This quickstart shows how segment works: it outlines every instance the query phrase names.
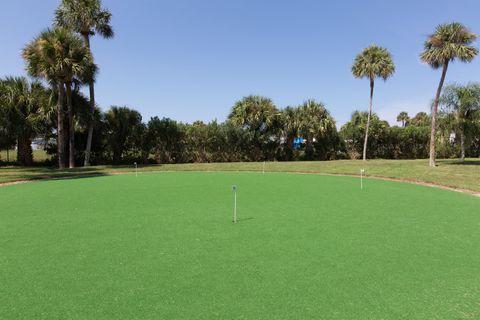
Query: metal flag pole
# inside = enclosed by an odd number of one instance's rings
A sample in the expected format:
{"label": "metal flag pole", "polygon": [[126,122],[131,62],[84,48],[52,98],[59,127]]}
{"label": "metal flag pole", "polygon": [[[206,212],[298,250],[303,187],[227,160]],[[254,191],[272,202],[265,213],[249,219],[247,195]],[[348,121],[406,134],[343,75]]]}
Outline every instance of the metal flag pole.
{"label": "metal flag pole", "polygon": [[365,170],[363,169],[360,170],[361,178],[361,190],[363,190],[363,174]]}
{"label": "metal flag pole", "polygon": [[234,203],[233,218],[233,222],[236,223],[237,223],[237,186],[235,185],[233,185],[232,188],[234,195]]}
{"label": "metal flag pole", "polygon": [[136,177],[138,177],[138,169],[137,171],[138,167],[137,169],[137,164],[138,163],[134,162],[135,170]]}

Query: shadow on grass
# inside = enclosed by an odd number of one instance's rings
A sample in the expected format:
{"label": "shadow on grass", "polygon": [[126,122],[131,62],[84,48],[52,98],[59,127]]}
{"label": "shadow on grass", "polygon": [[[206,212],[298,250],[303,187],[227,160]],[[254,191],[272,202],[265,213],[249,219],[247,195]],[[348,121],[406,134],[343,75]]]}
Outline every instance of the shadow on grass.
{"label": "shadow on grass", "polygon": [[35,175],[31,176],[25,175],[22,180],[28,180],[32,181],[43,180],[68,179],[77,179],[95,177],[106,176],[110,176],[111,174],[107,172],[97,171],[99,172],[94,172],[88,171],[90,172],[82,172],[72,173],[64,172],[66,173],[47,174],[43,174]]}
{"label": "shadow on grass", "polygon": [[447,160],[443,162],[450,165],[459,165],[464,166],[462,165],[471,166],[480,166],[480,159],[478,160],[471,160],[470,159],[463,161],[463,162],[459,160]]}
{"label": "shadow on grass", "polygon": [[38,167],[34,168],[20,167],[15,167],[13,168],[0,168],[0,175],[4,172],[6,180],[0,179],[2,183],[6,183],[20,181],[33,181],[53,179],[72,179],[103,176],[111,175],[110,173],[102,169],[89,167],[89,168],[59,169],[48,167]]}
{"label": "shadow on grass", "polygon": [[[0,183],[8,183],[22,181],[32,181],[50,179],[71,178],[100,176],[105,176],[117,173],[132,173],[136,170],[133,164],[124,164],[122,165],[105,165],[90,167],[83,167],[60,169],[55,168],[57,167],[37,166],[31,167],[9,166],[0,167]],[[145,172],[155,170],[155,168],[159,169],[163,165],[140,164],[137,170]]]}
{"label": "shadow on grass", "polygon": [[252,217],[248,217],[246,218],[237,218],[237,223],[244,222],[255,219]]}

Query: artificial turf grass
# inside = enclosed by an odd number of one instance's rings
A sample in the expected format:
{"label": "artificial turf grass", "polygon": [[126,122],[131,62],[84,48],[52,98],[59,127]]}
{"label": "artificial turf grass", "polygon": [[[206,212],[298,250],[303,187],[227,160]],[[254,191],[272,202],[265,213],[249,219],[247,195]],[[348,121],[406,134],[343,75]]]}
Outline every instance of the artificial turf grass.
{"label": "artificial turf grass", "polygon": [[[0,203],[9,205],[1,212],[0,237],[0,318],[151,319],[260,319],[322,318],[329,319],[443,319],[480,317],[479,234],[479,199],[470,196],[432,188],[385,181],[365,180],[365,189],[361,192],[357,178],[271,173],[195,173],[179,172],[130,175],[44,182],[0,188]],[[232,184],[238,185],[238,224],[232,224]]]}

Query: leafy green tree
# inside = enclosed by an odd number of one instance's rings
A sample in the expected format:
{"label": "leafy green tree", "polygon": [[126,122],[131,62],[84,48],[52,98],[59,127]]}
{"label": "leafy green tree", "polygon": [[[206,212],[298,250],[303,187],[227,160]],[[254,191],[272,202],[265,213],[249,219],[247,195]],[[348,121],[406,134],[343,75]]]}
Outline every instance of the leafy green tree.
{"label": "leafy green tree", "polygon": [[459,136],[456,124],[455,123],[455,113],[446,113],[439,110],[437,117],[437,122],[436,139],[437,141],[436,154],[442,158],[453,158],[458,157],[460,153]]}
{"label": "leafy green tree", "polygon": [[44,31],[26,46],[23,50],[23,57],[26,61],[29,74],[35,77],[47,80],[51,84],[57,87],[58,92],[57,111],[57,133],[58,137],[57,146],[57,152],[60,169],[65,167],[65,155],[64,112],[63,107],[65,99],[65,90],[68,110],[69,140],[69,167],[73,168],[75,166],[74,159],[74,130],[72,96],[71,91],[73,81],[82,76],[88,71],[92,72],[95,68],[90,55],[83,45],[81,39],[64,28],[57,28]]}
{"label": "leafy green tree", "polygon": [[405,127],[398,127],[396,126],[388,128],[386,132],[387,136],[386,140],[388,144],[386,147],[382,147],[387,151],[384,158],[405,159],[409,159],[428,158],[429,126],[419,126],[409,125]]}
{"label": "leafy green tree", "polygon": [[445,87],[442,95],[439,100],[439,104],[443,106],[446,114],[450,113],[452,117],[450,122],[460,138],[460,161],[464,161],[465,158],[466,138],[470,139],[476,117],[476,113],[480,110],[480,84],[476,83],[471,83],[464,86],[456,84],[452,84]]}
{"label": "leafy green tree", "polygon": [[224,162],[229,161],[229,143],[227,140],[228,135],[225,131],[225,124],[220,124],[216,121],[205,123],[199,121],[184,126],[184,161],[189,162]]}
{"label": "leafy green tree", "polygon": [[[55,23],[59,26],[69,29],[79,34],[83,37],[85,45],[91,55],[90,40],[90,36],[98,34],[104,38],[108,39],[114,36],[113,28],[110,24],[111,14],[108,10],[102,8],[100,0],[63,0],[55,12]],[[90,123],[89,125],[84,164],[86,166],[90,165],[90,161],[91,149],[94,125],[95,100],[94,81],[94,77],[90,76],[87,80],[89,85],[90,105]]]}
{"label": "leafy green tree", "polygon": [[391,56],[387,49],[374,45],[373,45],[363,50],[360,54],[358,54],[352,67],[352,74],[357,78],[368,78],[370,82],[370,100],[368,117],[365,129],[365,135],[363,153],[363,160],[367,160],[367,149],[370,120],[373,111],[373,103],[374,83],[376,78],[379,77],[385,81],[395,73],[395,66]]}
{"label": "leafy green tree", "polygon": [[[80,91],[78,86],[75,86],[75,88],[72,92],[72,101],[75,117],[75,163],[83,163],[85,147],[87,143],[88,132],[91,121],[91,113],[89,99]],[[94,122],[94,129],[96,133],[93,137],[91,148],[91,159],[92,163],[96,163],[105,159],[103,155],[103,151],[105,148],[105,124],[103,120],[104,115],[96,105],[93,118]]]}
{"label": "leafy green tree", "polygon": [[105,113],[107,148],[112,154],[112,160],[115,165],[121,163],[124,153],[128,148],[127,142],[135,133],[136,127],[142,125],[142,117],[138,111],[124,107],[113,106]]}
{"label": "leafy green tree", "polygon": [[473,118],[471,130],[471,141],[468,149],[467,154],[472,157],[480,157],[480,112],[477,111],[474,116]]}
{"label": "leafy green tree", "polygon": [[407,126],[410,119],[408,113],[404,111],[403,111],[398,114],[396,119],[397,121],[402,123],[402,127],[406,127]]}
{"label": "leafy green tree", "polygon": [[424,50],[420,56],[421,60],[429,64],[432,68],[437,69],[442,68],[442,72],[440,80],[432,107],[431,122],[430,155],[430,160],[429,165],[435,167],[436,151],[435,153],[436,142],[437,116],[439,100],[449,64],[457,59],[463,62],[471,62],[478,53],[478,49],[470,45],[476,40],[477,35],[470,31],[463,24],[456,22],[448,24],[444,24],[437,26],[435,32],[428,37],[424,44]]}
{"label": "leafy green tree", "polygon": [[35,81],[31,83],[24,77],[8,77],[0,83],[1,107],[3,110],[4,122],[8,124],[5,129],[9,132],[7,136],[12,137],[17,144],[17,161],[20,166],[31,166],[33,163],[32,145],[32,140],[38,133],[43,131],[46,123],[41,112],[48,103],[47,93],[41,83]]}
{"label": "leafy green tree", "polygon": [[[348,156],[351,158],[356,159],[361,157],[364,148],[365,130],[369,116],[368,112],[355,111],[351,116],[351,120],[343,125],[340,131],[340,135],[345,142]],[[388,158],[385,145],[386,145],[385,140],[388,136],[388,129],[389,127],[388,122],[379,119],[379,117],[373,112],[370,117],[370,131],[368,143],[367,154],[368,158]]]}
{"label": "leafy green tree", "polygon": [[182,126],[175,121],[168,118],[159,119],[157,116],[150,119],[147,125],[147,139],[149,146],[149,151],[154,154],[155,158],[158,163],[173,163],[182,162],[184,150],[184,138],[185,134]]}
{"label": "leafy green tree", "polygon": [[227,120],[232,124],[241,128],[250,134],[252,143],[249,150],[245,150],[249,155],[252,160],[266,160],[272,156],[278,146],[278,138],[277,136],[280,131],[280,125],[281,121],[280,112],[269,98],[258,96],[248,96],[235,103]]}
{"label": "leafy green tree", "polygon": [[415,126],[419,127],[426,126],[430,126],[431,124],[431,120],[428,114],[424,112],[418,112],[414,117],[410,119],[409,124]]}
{"label": "leafy green tree", "polygon": [[235,125],[228,121],[220,126],[221,134],[226,137],[226,144],[223,146],[228,159],[227,161],[232,161],[236,162],[245,161],[251,161],[259,158],[257,154],[255,159],[252,155],[253,135],[251,131],[248,131],[241,127]]}

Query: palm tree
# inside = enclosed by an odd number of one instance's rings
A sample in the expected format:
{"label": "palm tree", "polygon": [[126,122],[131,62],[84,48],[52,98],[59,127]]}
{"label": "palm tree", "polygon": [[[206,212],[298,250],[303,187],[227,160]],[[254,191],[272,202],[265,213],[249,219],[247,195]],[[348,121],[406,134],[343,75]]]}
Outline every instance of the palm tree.
{"label": "palm tree", "polygon": [[430,126],[431,120],[430,122],[430,117],[427,113],[423,112],[418,112],[412,119],[411,117],[409,124],[415,126],[419,127],[426,126]]}
{"label": "palm tree", "polygon": [[453,112],[453,123],[454,127],[458,132],[460,136],[460,144],[461,150],[460,161],[464,162],[465,156],[465,139],[477,111],[480,110],[480,84],[476,83],[472,83],[465,86],[454,84],[446,86],[442,95],[439,100],[439,104],[444,106],[446,112]]}
{"label": "palm tree", "polygon": [[245,97],[241,100],[235,103],[228,118],[229,123],[242,129],[250,134],[252,139],[253,144],[249,151],[253,160],[265,160],[268,152],[271,151],[269,147],[270,143],[274,140],[274,135],[278,132],[280,128],[279,124],[281,119],[280,112],[273,103],[271,99],[265,97],[252,95]]}
{"label": "palm tree", "polygon": [[228,118],[233,123],[239,126],[247,127],[253,130],[264,131],[273,124],[275,117],[279,115],[278,111],[271,99],[265,97],[252,95],[245,97],[240,101],[236,102]]}
{"label": "palm tree", "polygon": [[391,56],[387,49],[375,45],[369,46],[371,47],[366,48],[359,54],[357,56],[352,67],[352,74],[357,78],[363,78],[367,77],[370,81],[370,102],[364,141],[363,156],[363,160],[366,160],[368,133],[370,124],[370,120],[373,108],[373,101],[374,83],[376,78],[379,77],[386,81],[395,71],[395,66]]}
{"label": "palm tree", "polygon": [[[104,39],[112,38],[114,35],[113,29],[110,24],[111,14],[108,10],[101,7],[101,0],[63,0],[55,12],[55,21],[58,26],[64,27],[82,35],[85,44],[91,55],[90,42],[90,35],[100,34]],[[84,165],[86,166],[90,165],[90,161],[91,149],[94,125],[95,100],[94,87],[94,77],[88,79],[90,99],[90,120],[86,147]]]}
{"label": "palm tree", "polygon": [[5,121],[10,124],[7,129],[9,131],[8,135],[14,138],[17,143],[17,161],[20,166],[31,166],[33,163],[33,157],[31,144],[33,139],[47,124],[42,115],[42,111],[48,103],[47,92],[40,82],[35,81],[31,83],[24,77],[7,77],[2,83],[0,91],[2,103],[5,112],[3,116]]}
{"label": "palm tree", "polygon": [[335,126],[335,122],[326,109],[324,105],[313,100],[308,100],[299,107],[300,119],[301,117],[299,132],[306,141],[306,149],[305,151],[308,158],[312,158],[314,150],[313,146],[314,140],[319,138],[332,130]]}
{"label": "palm tree", "polygon": [[399,113],[396,119],[397,121],[402,123],[402,127],[406,127],[407,124],[410,119],[407,112],[403,111]]}
{"label": "palm tree", "polygon": [[64,149],[65,151],[64,116],[63,108],[66,89],[69,126],[69,167],[74,168],[74,134],[73,111],[71,91],[71,84],[87,72],[95,69],[88,50],[84,47],[80,38],[63,28],[55,28],[44,31],[27,45],[23,50],[23,57],[27,64],[27,69],[30,75],[47,80],[58,89],[57,110],[57,151],[59,164],[59,168],[64,168],[65,164]]}
{"label": "palm tree", "polygon": [[427,63],[434,69],[442,68],[442,72],[440,80],[432,107],[431,112],[431,127],[430,150],[430,158],[429,165],[434,167],[436,155],[435,151],[436,131],[436,123],[439,100],[446,75],[449,63],[457,59],[463,62],[471,62],[478,53],[478,49],[470,45],[476,40],[477,36],[460,23],[454,22],[449,24],[444,24],[437,26],[435,32],[428,37],[424,44],[424,50],[420,56],[421,60]]}
{"label": "palm tree", "polygon": [[16,141],[14,133],[14,125],[11,119],[11,113],[12,111],[7,104],[7,88],[5,85],[5,81],[0,80],[0,149],[6,149],[6,156],[7,164],[9,161],[9,150],[15,146]]}
{"label": "palm tree", "polygon": [[6,152],[6,158],[7,164],[9,161],[9,150],[14,147],[15,143],[15,137],[11,128],[11,122],[9,118],[10,112],[9,108],[3,103],[2,84],[0,81],[0,150],[5,148]]}
{"label": "palm tree", "polygon": [[281,120],[282,124],[281,126],[283,135],[285,139],[286,151],[286,160],[293,160],[293,149],[294,139],[299,136],[300,129],[302,120],[300,114],[298,107],[286,107],[281,113]]}
{"label": "palm tree", "polygon": [[113,155],[113,163],[118,164],[121,162],[122,156],[126,147],[127,138],[131,137],[134,132],[136,127],[141,125],[142,117],[138,111],[123,107],[112,106],[105,114],[105,118],[107,129],[107,144]]}

